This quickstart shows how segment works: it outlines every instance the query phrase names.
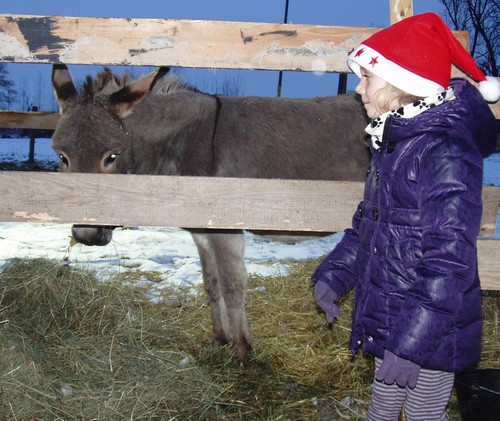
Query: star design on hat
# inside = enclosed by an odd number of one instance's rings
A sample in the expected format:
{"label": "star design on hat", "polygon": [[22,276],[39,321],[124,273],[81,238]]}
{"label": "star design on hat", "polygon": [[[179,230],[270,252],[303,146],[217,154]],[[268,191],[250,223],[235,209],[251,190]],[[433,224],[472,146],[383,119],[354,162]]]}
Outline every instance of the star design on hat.
{"label": "star design on hat", "polygon": [[378,56],[376,57],[372,57],[371,62],[370,60],[369,65],[371,65],[373,69],[373,66],[374,68],[377,63],[378,65]]}
{"label": "star design on hat", "polygon": [[360,49],[359,49],[355,55],[355,57],[359,57],[360,56],[364,53],[364,49],[362,48]]}

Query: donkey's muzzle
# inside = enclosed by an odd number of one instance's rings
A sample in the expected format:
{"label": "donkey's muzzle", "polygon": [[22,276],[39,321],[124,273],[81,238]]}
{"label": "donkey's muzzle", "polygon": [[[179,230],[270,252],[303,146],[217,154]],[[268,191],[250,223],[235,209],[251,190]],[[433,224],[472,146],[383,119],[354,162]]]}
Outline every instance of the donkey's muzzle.
{"label": "donkey's muzzle", "polygon": [[112,239],[113,230],[117,227],[113,226],[103,226],[81,225],[73,225],[71,231],[73,239],[77,242],[89,246],[104,246],[108,244]]}

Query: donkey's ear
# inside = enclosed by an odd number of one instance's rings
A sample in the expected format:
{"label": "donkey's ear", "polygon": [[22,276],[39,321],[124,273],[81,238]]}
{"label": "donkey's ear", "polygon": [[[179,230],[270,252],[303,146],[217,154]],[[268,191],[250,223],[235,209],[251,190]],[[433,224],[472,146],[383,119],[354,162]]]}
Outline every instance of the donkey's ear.
{"label": "donkey's ear", "polygon": [[66,65],[62,64],[54,64],[52,70],[52,81],[55,93],[60,110],[60,112],[62,115],[77,96],[77,91],[74,84],[70,73]]}
{"label": "donkey's ear", "polygon": [[167,67],[160,67],[156,70],[148,75],[129,83],[118,91],[110,95],[109,99],[117,114],[121,118],[125,117],[132,112],[133,108],[151,91],[158,81],[166,75],[170,69]]}

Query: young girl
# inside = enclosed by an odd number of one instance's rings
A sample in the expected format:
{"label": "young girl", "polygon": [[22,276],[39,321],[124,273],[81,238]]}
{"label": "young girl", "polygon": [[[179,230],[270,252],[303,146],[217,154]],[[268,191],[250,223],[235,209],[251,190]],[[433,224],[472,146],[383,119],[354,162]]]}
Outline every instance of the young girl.
{"label": "young girl", "polygon": [[[371,421],[397,421],[404,403],[407,420],[446,420],[446,409],[456,373],[472,366],[479,361],[482,321],[480,283],[478,278],[476,240],[480,227],[483,159],[494,151],[497,139],[496,121],[486,101],[495,102],[500,95],[500,84],[497,78],[487,78],[437,14],[427,13],[405,19],[373,35],[348,54],[348,66],[362,79],[356,89],[372,122],[366,129],[371,138],[372,161],[368,170],[363,199],[354,215],[352,228],[346,230],[343,238],[312,275],[316,298],[331,323],[338,314],[336,299],[355,287],[355,299],[350,346],[353,355],[360,347],[375,356],[376,367],[367,419]],[[464,79],[450,79],[452,63],[479,82],[479,90]]]}

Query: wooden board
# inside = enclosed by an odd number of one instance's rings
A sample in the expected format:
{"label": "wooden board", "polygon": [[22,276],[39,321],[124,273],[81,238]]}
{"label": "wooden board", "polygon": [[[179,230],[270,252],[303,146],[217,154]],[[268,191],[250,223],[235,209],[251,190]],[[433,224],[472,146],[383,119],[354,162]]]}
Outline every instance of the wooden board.
{"label": "wooden board", "polygon": [[[134,225],[203,228],[266,229],[330,232],[342,230],[351,225],[351,218],[362,196],[363,182],[297,180],[164,176],[20,172],[0,172],[0,221],[22,222],[92,223],[108,225]],[[481,235],[488,236],[494,233],[500,199],[500,187],[484,187],[483,192],[483,215]]]}
{"label": "wooden board", "polygon": [[500,240],[496,239],[482,239],[477,242],[478,248],[478,265],[481,284],[481,288],[484,290],[500,290],[500,272],[499,268],[500,258]]}
{"label": "wooden board", "polygon": [[0,111],[0,128],[18,128],[31,129],[54,130],[60,117],[59,113],[41,112],[26,112],[4,111]]}
{"label": "wooden board", "polygon": [[[15,62],[120,65],[145,65],[154,66],[165,65],[186,67],[316,71],[349,72],[346,63],[346,53],[381,28],[373,28],[267,23],[192,20],[99,18],[13,15],[0,15],[0,61]],[[467,34],[458,31],[457,36],[462,44],[467,46]]]}
{"label": "wooden board", "polygon": [[[324,232],[341,231],[351,225],[351,218],[362,196],[363,182],[345,182],[289,180],[125,175],[37,173],[0,172],[0,221],[40,223],[74,223],[137,226],[170,226],[175,227],[247,229]],[[480,239],[479,243],[479,265],[484,289],[500,289],[498,265],[500,258],[500,240]],[[483,196],[486,208],[492,209],[484,215],[492,214],[493,208],[498,209],[500,198],[500,188],[486,187]],[[482,222],[491,228],[489,216]]]}
{"label": "wooden board", "polygon": [[396,23],[409,16],[413,16],[413,0],[389,0],[390,12],[390,20],[391,24]]}
{"label": "wooden board", "polygon": [[[203,68],[252,69],[327,72],[351,72],[346,64],[346,53],[381,28],[374,28],[267,23],[192,20],[101,18],[16,15],[0,15],[0,62],[124,65],[171,66]],[[468,32],[456,31],[455,36],[468,49]],[[500,103],[491,106],[496,117],[500,119]],[[453,76],[465,76],[454,68]]]}
{"label": "wooden board", "polygon": [[[500,187],[490,186],[484,186],[482,194],[483,204],[483,212],[480,235],[486,236],[490,236],[494,235],[498,216],[498,212],[500,204]],[[500,255],[498,261],[500,262]]]}
{"label": "wooden board", "polygon": [[342,230],[351,224],[351,218],[362,195],[363,183],[296,180],[279,180],[232,178],[184,177],[58,173],[0,172],[0,220],[20,222],[91,223],[111,225],[169,226],[199,228],[267,229],[329,232]]}

